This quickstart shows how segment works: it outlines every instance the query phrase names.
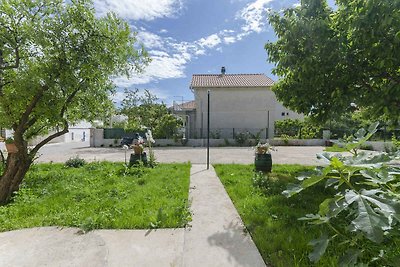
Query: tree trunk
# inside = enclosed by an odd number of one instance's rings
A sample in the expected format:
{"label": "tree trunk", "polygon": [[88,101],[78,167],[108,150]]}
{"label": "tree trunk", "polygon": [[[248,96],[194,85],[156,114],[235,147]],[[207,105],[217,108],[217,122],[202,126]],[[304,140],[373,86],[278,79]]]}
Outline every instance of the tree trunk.
{"label": "tree trunk", "polygon": [[20,185],[32,162],[32,158],[28,155],[26,147],[25,149],[19,149],[17,153],[13,153],[8,155],[6,167],[0,179],[0,205],[3,205],[9,202],[14,192],[18,191]]}

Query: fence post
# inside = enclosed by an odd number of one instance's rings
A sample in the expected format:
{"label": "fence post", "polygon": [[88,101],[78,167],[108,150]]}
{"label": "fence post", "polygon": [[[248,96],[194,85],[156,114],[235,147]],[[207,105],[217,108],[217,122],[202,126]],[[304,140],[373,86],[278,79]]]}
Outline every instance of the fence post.
{"label": "fence post", "polygon": [[384,124],[384,130],[383,134],[384,142],[386,142],[386,124]]}
{"label": "fence post", "polygon": [[234,140],[235,136],[235,128],[232,128],[232,137]]}

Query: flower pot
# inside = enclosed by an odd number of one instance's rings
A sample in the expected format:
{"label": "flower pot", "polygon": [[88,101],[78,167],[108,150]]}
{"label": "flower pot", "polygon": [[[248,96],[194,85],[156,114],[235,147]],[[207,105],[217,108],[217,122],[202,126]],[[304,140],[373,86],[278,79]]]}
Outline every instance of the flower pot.
{"label": "flower pot", "polygon": [[271,172],[272,168],[272,159],[271,154],[267,153],[265,154],[256,154],[255,159],[255,167],[256,171],[269,172]]}
{"label": "flower pot", "polygon": [[139,145],[135,145],[133,146],[134,154],[137,155],[141,155],[143,152],[143,147]]}
{"label": "flower pot", "polygon": [[132,153],[130,156],[129,166],[131,167],[132,166],[138,164],[141,160],[145,166],[146,164],[147,166],[147,157],[146,153],[140,154],[136,154]]}
{"label": "flower pot", "polygon": [[17,147],[16,147],[15,143],[9,143],[7,144],[6,142],[5,146],[6,145],[7,152],[10,154],[11,153],[17,153],[18,151]]}
{"label": "flower pot", "polygon": [[257,154],[264,154],[268,153],[269,148],[267,147],[257,147]]}

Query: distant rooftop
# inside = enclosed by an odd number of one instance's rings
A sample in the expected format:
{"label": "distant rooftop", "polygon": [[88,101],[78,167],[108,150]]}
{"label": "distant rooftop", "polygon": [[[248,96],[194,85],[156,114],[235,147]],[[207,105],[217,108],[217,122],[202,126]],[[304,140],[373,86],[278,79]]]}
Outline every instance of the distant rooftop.
{"label": "distant rooftop", "polygon": [[273,85],[274,81],[270,78],[263,74],[193,74],[190,88],[204,88],[227,87],[269,87]]}
{"label": "distant rooftop", "polygon": [[186,110],[191,110],[196,109],[196,103],[193,99],[193,101],[186,102],[181,104],[174,104],[174,110],[179,110],[177,111]]}

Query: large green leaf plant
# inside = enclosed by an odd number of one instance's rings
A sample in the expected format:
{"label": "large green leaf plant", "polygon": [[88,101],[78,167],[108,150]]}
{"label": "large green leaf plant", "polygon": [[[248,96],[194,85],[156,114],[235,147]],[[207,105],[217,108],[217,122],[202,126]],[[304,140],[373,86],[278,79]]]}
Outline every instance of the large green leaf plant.
{"label": "large green leaf plant", "polygon": [[374,123],[368,130],[360,129],[345,146],[350,155],[322,153],[316,156],[326,162],[329,166],[316,168],[315,172],[303,175],[297,178],[302,182],[298,184],[292,184],[282,193],[288,197],[299,193],[307,188],[323,182],[326,188],[331,188],[332,196],[324,200],[319,206],[319,211],[315,214],[308,214],[298,220],[308,221],[312,225],[321,227],[322,233],[320,237],[310,242],[314,249],[309,255],[310,262],[318,262],[331,244],[337,247],[332,251],[341,251],[338,260],[338,266],[400,266],[400,253],[399,249],[400,239],[399,227],[400,223],[400,167],[392,162],[399,159],[400,153],[396,152],[392,154],[360,151],[360,147],[376,132],[378,123]]}

